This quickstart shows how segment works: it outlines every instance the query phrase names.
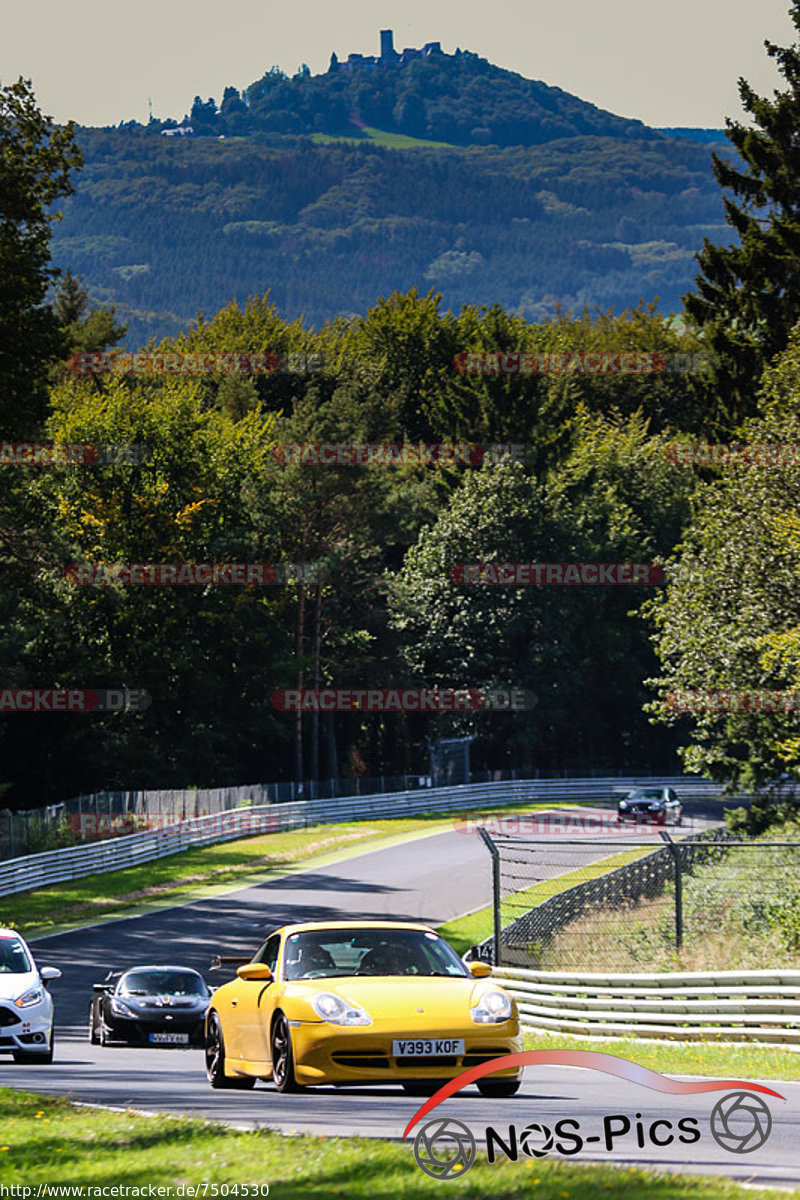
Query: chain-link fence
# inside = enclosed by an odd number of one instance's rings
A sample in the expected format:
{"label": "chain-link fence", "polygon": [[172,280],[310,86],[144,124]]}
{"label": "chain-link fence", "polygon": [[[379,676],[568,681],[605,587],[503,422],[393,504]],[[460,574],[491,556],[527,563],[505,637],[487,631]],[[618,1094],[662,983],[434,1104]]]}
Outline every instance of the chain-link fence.
{"label": "chain-link fence", "polygon": [[343,799],[357,796],[412,791],[431,788],[431,777],[424,774],[334,779],[304,783],[282,782],[232,787],[105,791],[32,810],[0,810],[0,860],[55,849],[85,841],[160,828],[170,823],[259,805],[288,803],[296,800]]}
{"label": "chain-link fence", "polygon": [[501,929],[498,960],[494,937],[483,943],[478,953],[503,964],[544,970],[646,972],[670,970],[719,970],[800,968],[800,841],[740,840],[719,826],[690,832],[675,829],[644,836],[541,838],[498,833],[486,837],[494,857],[495,929]]}
{"label": "chain-link fence", "polygon": [[58,848],[76,839],[70,835],[65,804],[57,804],[40,809],[15,812],[0,809],[0,860]]}

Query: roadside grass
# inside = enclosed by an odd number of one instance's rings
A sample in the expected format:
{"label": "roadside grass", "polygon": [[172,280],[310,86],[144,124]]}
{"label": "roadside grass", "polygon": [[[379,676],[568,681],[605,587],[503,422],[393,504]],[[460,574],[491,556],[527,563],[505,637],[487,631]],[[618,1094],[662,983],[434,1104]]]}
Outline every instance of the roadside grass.
{"label": "roadside grass", "polygon": [[670,886],[664,895],[623,908],[595,910],[571,923],[538,948],[539,970],[596,970],[598,962],[607,970],[638,973],[737,970],[775,970],[777,965],[788,970],[800,969],[800,945],[788,944],[780,929],[755,920],[749,929],[736,922],[736,913],[712,910],[697,913],[692,904],[692,877],[684,877],[683,943],[679,951],[675,945],[675,912],[674,889]]}
{"label": "roadside grass", "polygon": [[[501,910],[502,923],[505,927],[515,915],[525,912],[554,895],[650,854],[657,847],[651,846],[620,852],[551,879],[546,880],[505,896],[502,901]],[[439,927],[438,932],[450,942],[459,954],[463,955],[472,946],[493,935],[493,908],[489,906],[452,920]]]}
{"label": "roadside grass", "polygon": [[[442,1196],[442,1182],[425,1175],[415,1163],[411,1141],[402,1144],[362,1138],[288,1137],[264,1131],[238,1131],[198,1120],[140,1115],[72,1106],[67,1100],[0,1088],[0,1185],[20,1187],[164,1187],[166,1197],[175,1196],[176,1187],[199,1186],[199,1195],[214,1196],[212,1185],[234,1187],[268,1185],[271,1200],[321,1200],[332,1195],[365,1200],[424,1200]],[[484,1200],[488,1196],[510,1200],[534,1195],[540,1200],[596,1200],[597,1194],[652,1200],[779,1200],[787,1191],[741,1187],[720,1177],[696,1177],[635,1169],[526,1160],[489,1165],[480,1151],[475,1164],[457,1188],[463,1200]]]}
{"label": "roadside grass", "polygon": [[[96,920],[151,904],[185,900],[200,888],[231,884],[255,875],[288,870],[322,856],[361,852],[378,847],[387,839],[448,830],[464,814],[433,812],[410,817],[316,825],[296,830],[276,832],[189,850],[122,870],[88,876],[0,898],[0,925],[11,927],[32,938],[69,925]],[[481,809],[485,812],[526,813],[553,809],[553,804],[540,803]]]}
{"label": "roadside grass", "polygon": [[752,1082],[766,1080],[800,1080],[800,1053],[779,1045],[725,1044],[721,1039],[705,1042],[682,1042],[671,1039],[660,1040],[587,1038],[526,1030],[523,1035],[524,1049],[529,1050],[549,1050],[562,1049],[595,1051],[617,1056],[669,1075],[693,1075],[740,1079]]}

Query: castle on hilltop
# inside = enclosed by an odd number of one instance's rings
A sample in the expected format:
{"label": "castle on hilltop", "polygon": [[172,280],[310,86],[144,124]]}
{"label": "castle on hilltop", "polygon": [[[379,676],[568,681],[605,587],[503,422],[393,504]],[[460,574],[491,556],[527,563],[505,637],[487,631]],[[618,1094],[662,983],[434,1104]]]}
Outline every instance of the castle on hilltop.
{"label": "castle on hilltop", "polygon": [[393,30],[380,30],[380,55],[349,54],[346,61],[340,62],[335,52],[331,56],[329,73],[345,70],[349,71],[359,67],[370,68],[395,64],[402,65],[415,59],[421,59],[443,54],[440,42],[428,42],[421,49],[407,48],[399,53],[393,47]]}

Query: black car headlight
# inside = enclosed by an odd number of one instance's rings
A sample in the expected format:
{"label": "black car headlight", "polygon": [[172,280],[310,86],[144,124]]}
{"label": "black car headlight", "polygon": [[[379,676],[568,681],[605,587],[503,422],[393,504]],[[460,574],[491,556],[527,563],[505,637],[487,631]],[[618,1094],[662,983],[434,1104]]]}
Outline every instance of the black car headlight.
{"label": "black car headlight", "polygon": [[112,1013],[119,1016],[132,1017],[136,1017],[137,1013],[120,999],[112,997],[110,1001],[110,1008]]}

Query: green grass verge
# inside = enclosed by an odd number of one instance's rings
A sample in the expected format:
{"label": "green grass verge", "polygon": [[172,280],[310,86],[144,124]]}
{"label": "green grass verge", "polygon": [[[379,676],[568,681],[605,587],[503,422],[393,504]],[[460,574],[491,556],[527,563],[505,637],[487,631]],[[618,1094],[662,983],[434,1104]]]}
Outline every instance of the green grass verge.
{"label": "green grass verge", "polygon": [[[260,874],[284,872],[320,860],[320,856],[345,856],[375,848],[393,837],[399,839],[450,828],[459,814],[425,813],[414,816],[311,826],[298,830],[277,832],[185,851],[131,868],[86,877],[0,898],[0,926],[9,926],[32,938],[71,925],[95,921],[155,904],[186,901],[201,888],[226,887]],[[480,810],[487,812],[530,812],[550,809],[554,806],[538,803]]]}
{"label": "green grass verge", "polygon": [[[285,1137],[274,1133],[237,1131],[197,1120],[155,1117],[75,1107],[65,1100],[0,1088],[0,1185],[37,1187],[41,1184],[81,1187],[163,1187],[165,1197],[176,1197],[179,1185],[268,1185],[270,1200],[322,1200],[333,1195],[355,1200],[419,1200],[442,1197],[447,1184],[427,1177],[415,1164],[411,1145],[359,1138]],[[484,1200],[488,1196],[510,1200],[534,1195],[540,1200],[596,1200],[597,1195],[652,1200],[776,1200],[787,1193],[767,1189],[745,1189],[718,1177],[689,1177],[631,1169],[526,1160],[489,1166],[482,1153],[457,1190],[462,1200]]]}
{"label": "green grass verge", "polygon": [[[502,904],[521,911],[526,911],[551,897],[576,885],[605,874],[614,868],[628,864],[653,852],[657,847],[650,846],[621,852],[581,867],[552,879],[543,881],[505,897]],[[490,906],[454,919],[439,927],[438,932],[447,939],[460,954],[493,934],[493,910]]]}
{"label": "green grass verge", "polygon": [[421,817],[311,826],[303,829],[277,832],[193,849],[122,870],[98,874],[0,898],[0,925],[15,927],[25,935],[33,937],[70,923],[95,920],[157,902],[172,901],[177,903],[191,896],[198,888],[228,885],[260,873],[281,872],[321,856],[351,850],[355,853],[388,837],[423,832],[442,823],[442,818]]}
{"label": "green grass verge", "polygon": [[526,1031],[523,1036],[525,1050],[546,1050],[563,1049],[596,1051],[614,1055],[669,1075],[700,1075],[756,1081],[769,1079],[778,1080],[800,1080],[800,1053],[779,1046],[743,1044],[721,1044],[719,1039],[706,1042],[681,1042],[670,1039],[654,1041],[636,1039],[584,1038]]}

